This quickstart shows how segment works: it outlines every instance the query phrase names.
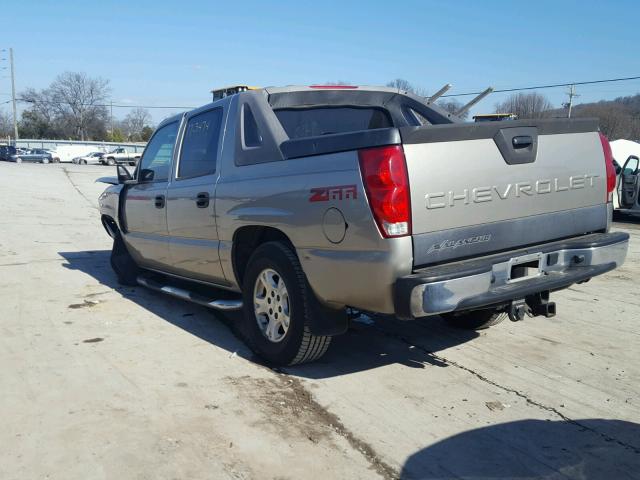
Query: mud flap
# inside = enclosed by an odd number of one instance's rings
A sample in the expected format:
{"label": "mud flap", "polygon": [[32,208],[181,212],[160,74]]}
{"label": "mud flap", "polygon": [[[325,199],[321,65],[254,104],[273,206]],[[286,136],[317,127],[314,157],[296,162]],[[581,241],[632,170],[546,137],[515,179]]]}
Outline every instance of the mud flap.
{"label": "mud flap", "polygon": [[320,303],[309,286],[309,303],[311,314],[309,318],[311,333],[318,336],[334,336],[343,334],[347,331],[349,322],[346,308],[334,309]]}

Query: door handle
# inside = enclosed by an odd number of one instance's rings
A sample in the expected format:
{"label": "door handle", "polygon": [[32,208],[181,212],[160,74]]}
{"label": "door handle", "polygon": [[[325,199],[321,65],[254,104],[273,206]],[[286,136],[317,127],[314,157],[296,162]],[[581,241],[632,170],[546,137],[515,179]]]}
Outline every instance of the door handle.
{"label": "door handle", "polygon": [[525,148],[529,146],[533,143],[533,140],[531,136],[525,135],[523,136],[517,136],[513,137],[512,142],[514,148],[516,149]]}
{"label": "door handle", "polygon": [[201,192],[197,194],[196,199],[196,204],[198,208],[205,208],[209,206],[210,197],[208,193],[209,192]]}
{"label": "door handle", "polygon": [[156,196],[154,201],[155,207],[160,209],[165,207],[165,196],[163,195],[159,195],[157,196]]}

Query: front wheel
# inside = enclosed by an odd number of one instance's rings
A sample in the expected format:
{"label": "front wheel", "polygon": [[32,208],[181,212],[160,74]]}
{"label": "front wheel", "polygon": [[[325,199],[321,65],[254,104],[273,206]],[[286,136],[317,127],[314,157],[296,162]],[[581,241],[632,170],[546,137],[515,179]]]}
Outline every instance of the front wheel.
{"label": "front wheel", "polygon": [[116,163],[114,158],[108,158],[107,161],[107,165],[112,166],[114,166]]}
{"label": "front wheel", "polygon": [[289,247],[279,242],[269,242],[260,246],[250,258],[243,281],[243,302],[244,306],[243,325],[244,335],[250,347],[259,355],[273,365],[294,365],[317,360],[327,351],[332,337],[311,334],[309,318],[311,314],[310,297],[313,293],[308,285],[305,275],[295,254]]}
{"label": "front wheel", "polygon": [[457,312],[445,314],[442,315],[443,319],[451,326],[455,328],[469,330],[482,330],[498,324],[504,320],[507,316],[506,312],[497,311],[493,309],[487,309],[465,312]]}
{"label": "front wheel", "polygon": [[47,164],[49,163],[49,159],[47,158],[43,158],[41,162],[43,163],[41,164]]}
{"label": "front wheel", "polygon": [[22,158],[18,157],[17,157],[15,161],[17,162],[15,163],[21,163],[23,162]]}

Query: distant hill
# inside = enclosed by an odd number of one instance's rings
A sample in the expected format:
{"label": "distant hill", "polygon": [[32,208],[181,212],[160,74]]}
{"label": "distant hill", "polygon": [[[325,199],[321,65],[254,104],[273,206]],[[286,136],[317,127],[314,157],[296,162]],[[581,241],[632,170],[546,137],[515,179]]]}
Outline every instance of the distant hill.
{"label": "distant hill", "polygon": [[[579,104],[574,106],[572,111],[572,115],[578,117],[598,117],[600,120],[600,129],[608,136],[610,140],[623,139],[638,141],[640,140],[640,93],[632,96],[620,97],[613,100],[604,100],[597,102]],[[551,116],[556,117],[564,117],[568,112],[564,109],[551,110]]]}

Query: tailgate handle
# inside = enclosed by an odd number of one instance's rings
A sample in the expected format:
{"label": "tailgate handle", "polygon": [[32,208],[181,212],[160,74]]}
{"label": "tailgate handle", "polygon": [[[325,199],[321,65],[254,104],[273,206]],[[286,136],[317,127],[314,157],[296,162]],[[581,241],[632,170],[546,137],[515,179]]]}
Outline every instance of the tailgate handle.
{"label": "tailgate handle", "polygon": [[535,162],[537,155],[537,150],[539,138],[537,126],[525,126],[523,127],[508,127],[500,128],[498,132],[494,135],[493,139],[503,158],[508,165],[526,164]]}
{"label": "tailgate handle", "polygon": [[512,140],[513,147],[517,149],[530,147],[533,142],[533,138],[531,136],[525,135],[523,136],[514,136]]}

